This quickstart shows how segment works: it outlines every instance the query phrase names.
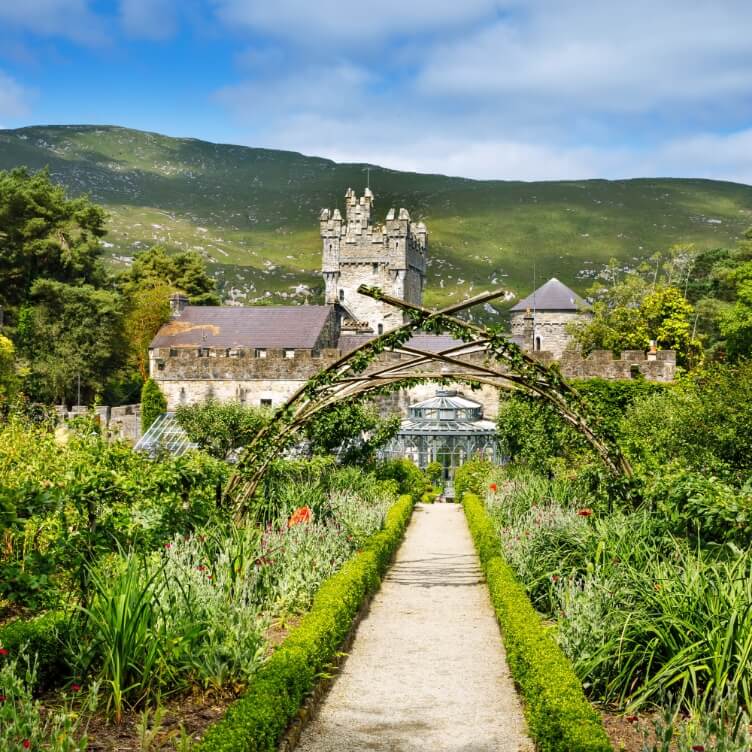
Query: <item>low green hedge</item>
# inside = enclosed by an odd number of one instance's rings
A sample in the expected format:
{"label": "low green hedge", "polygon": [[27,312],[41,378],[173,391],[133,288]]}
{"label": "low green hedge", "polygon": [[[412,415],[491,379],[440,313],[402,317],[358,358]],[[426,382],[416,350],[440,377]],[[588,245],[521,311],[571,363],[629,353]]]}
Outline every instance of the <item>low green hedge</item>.
{"label": "low green hedge", "polygon": [[530,733],[539,752],[608,752],[612,750],[600,719],[585,697],[581,685],[570,664],[551,635],[546,630],[522,586],[501,554],[499,537],[481,499],[476,494],[466,493],[462,500],[471,533],[485,573],[492,601],[503,636],[510,670],[525,700],[525,712]]}
{"label": "low green hedge", "polygon": [[315,596],[311,610],[257,673],[247,693],[230,707],[224,718],[208,730],[198,748],[199,752],[274,752],[283,733],[322,673],[334,659],[366,597],[377,589],[384,573],[401,541],[415,504],[411,496],[402,496],[388,512],[384,529],[370,537],[361,551],[323,584]]}
{"label": "low green hedge", "polygon": [[51,611],[39,616],[24,620],[18,619],[0,627],[0,646],[8,651],[13,656],[26,646],[26,653],[32,657],[36,654],[37,668],[37,689],[47,689],[58,685],[65,672],[62,637],[66,628],[68,616],[61,611]]}

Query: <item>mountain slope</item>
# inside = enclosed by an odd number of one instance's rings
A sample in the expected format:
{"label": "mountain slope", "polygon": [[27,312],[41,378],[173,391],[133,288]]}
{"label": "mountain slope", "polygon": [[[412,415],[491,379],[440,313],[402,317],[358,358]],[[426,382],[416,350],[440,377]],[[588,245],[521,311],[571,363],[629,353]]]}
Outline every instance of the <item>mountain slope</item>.
{"label": "mountain slope", "polygon": [[[127,264],[135,252],[158,242],[179,250],[195,249],[205,255],[227,298],[243,301],[302,299],[320,294],[318,216],[320,208],[339,204],[348,185],[360,191],[365,181],[364,165],[340,164],[294,153],[179,139],[115,127],[83,126],[49,126],[0,131],[0,170],[22,165],[37,169],[48,166],[54,179],[76,193],[86,192],[112,214],[106,248],[114,264]],[[538,281],[555,275],[581,292],[597,270],[613,256],[628,266],[676,243],[694,243],[700,248],[731,244],[752,221],[752,186],[715,181],[675,179],[551,182],[480,181],[371,168],[371,185],[376,195],[376,220],[381,220],[390,206],[403,207],[427,222],[432,246],[426,302],[433,304],[498,284],[524,294],[531,289],[534,263]]]}

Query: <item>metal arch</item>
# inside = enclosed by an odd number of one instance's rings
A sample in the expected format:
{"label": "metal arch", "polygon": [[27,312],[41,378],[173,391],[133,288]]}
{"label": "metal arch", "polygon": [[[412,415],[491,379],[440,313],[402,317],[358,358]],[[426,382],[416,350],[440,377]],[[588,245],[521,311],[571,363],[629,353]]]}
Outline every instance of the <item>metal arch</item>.
{"label": "metal arch", "polygon": [[[617,443],[609,437],[600,437],[590,425],[591,417],[579,394],[566,382],[558,371],[532,358],[499,333],[457,318],[452,314],[505,295],[504,289],[486,293],[435,311],[384,294],[379,289],[361,286],[358,292],[401,309],[411,318],[408,322],[361,345],[337,360],[298,389],[244,449],[235,472],[226,485],[225,496],[233,500],[237,517],[242,519],[249,503],[270,463],[288,444],[296,432],[317,413],[332,405],[354,399],[369,392],[392,391],[410,384],[427,381],[473,383],[488,383],[498,388],[524,389],[551,403],[560,415],[587,439],[612,474],[629,476],[632,472]],[[415,331],[437,332],[450,331],[463,340],[463,344],[433,353],[405,344]],[[386,350],[414,356],[408,361],[390,365],[370,374],[364,373],[373,360]],[[417,373],[403,372],[431,362],[442,362],[467,372]],[[487,364],[480,365],[461,360],[461,355],[482,352],[506,366],[503,372]]]}

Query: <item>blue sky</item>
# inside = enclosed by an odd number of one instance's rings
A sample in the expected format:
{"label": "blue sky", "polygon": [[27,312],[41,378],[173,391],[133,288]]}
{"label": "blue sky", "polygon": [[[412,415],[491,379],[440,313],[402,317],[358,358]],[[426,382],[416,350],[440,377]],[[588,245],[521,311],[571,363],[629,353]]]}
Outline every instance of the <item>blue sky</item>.
{"label": "blue sky", "polygon": [[0,127],[58,123],[113,124],[217,141],[295,150],[343,161],[366,161],[394,168],[486,178],[517,179],[659,176],[707,177],[752,183],[752,2],[745,0],[382,0],[378,3],[317,0],[0,0]]}

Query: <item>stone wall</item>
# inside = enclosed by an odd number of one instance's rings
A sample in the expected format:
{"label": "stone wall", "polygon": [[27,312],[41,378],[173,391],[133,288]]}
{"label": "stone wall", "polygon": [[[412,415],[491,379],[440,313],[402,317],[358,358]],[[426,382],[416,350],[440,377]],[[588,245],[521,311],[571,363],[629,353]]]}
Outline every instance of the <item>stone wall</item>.
{"label": "stone wall", "polygon": [[[642,377],[648,380],[662,382],[672,382],[676,375],[676,353],[672,351],[643,352],[645,351],[625,351],[617,358],[611,351],[595,351],[586,357],[575,351],[565,351],[558,363],[562,374],[567,378],[587,378],[626,379]],[[539,352],[530,354],[542,362],[549,364],[555,360],[549,352]]]}
{"label": "stone wall", "polygon": [[59,421],[65,422],[78,417],[93,413],[104,435],[108,438],[114,440],[122,439],[134,445],[141,435],[141,408],[140,404],[114,407],[106,406],[96,406],[92,408],[85,406],[75,405],[69,410],[63,405],[59,405],[56,409]]}

